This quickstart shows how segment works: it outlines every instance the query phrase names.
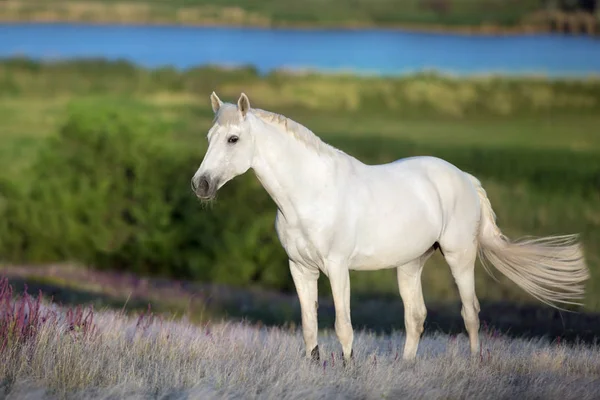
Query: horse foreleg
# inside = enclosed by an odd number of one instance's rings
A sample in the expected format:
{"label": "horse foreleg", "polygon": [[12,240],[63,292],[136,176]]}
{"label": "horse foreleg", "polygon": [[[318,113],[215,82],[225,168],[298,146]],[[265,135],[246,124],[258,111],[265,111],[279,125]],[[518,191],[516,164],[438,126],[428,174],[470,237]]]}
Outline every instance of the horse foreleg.
{"label": "horse foreleg", "polygon": [[319,275],[319,271],[304,267],[290,260],[289,265],[291,273],[298,295],[301,309],[303,334],[306,352],[306,357],[316,361],[320,360],[317,337],[318,331],[317,311],[318,305],[318,289],[317,282]]}
{"label": "horse foreleg", "polygon": [[342,347],[344,361],[350,360],[353,355],[352,349],[353,339],[353,330],[351,322],[350,305],[350,281],[348,269],[341,266],[336,265],[334,266],[328,266],[329,276],[335,308],[335,331]]}

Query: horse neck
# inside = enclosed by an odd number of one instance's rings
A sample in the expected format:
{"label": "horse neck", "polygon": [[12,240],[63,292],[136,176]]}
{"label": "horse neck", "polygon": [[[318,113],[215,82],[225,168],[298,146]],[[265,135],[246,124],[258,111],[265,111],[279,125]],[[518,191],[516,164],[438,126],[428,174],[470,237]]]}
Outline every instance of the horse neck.
{"label": "horse neck", "polygon": [[303,205],[309,205],[324,188],[332,186],[338,156],[334,154],[325,154],[295,138],[289,133],[279,131],[279,128],[264,123],[257,125],[255,136],[256,153],[252,167],[262,185],[285,216],[298,214]]}

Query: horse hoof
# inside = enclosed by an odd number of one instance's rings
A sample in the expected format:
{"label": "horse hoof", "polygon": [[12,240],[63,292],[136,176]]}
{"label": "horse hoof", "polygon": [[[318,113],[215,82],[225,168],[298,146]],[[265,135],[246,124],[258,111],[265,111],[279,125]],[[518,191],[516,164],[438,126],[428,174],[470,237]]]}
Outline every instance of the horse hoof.
{"label": "horse hoof", "polygon": [[344,357],[343,356],[343,361],[342,363],[344,368],[348,366],[349,363],[353,363],[354,361],[353,350],[352,350],[350,355],[348,359],[348,360]]}
{"label": "horse hoof", "polygon": [[320,360],[319,345],[315,346],[311,352],[310,357],[312,362],[319,362]]}

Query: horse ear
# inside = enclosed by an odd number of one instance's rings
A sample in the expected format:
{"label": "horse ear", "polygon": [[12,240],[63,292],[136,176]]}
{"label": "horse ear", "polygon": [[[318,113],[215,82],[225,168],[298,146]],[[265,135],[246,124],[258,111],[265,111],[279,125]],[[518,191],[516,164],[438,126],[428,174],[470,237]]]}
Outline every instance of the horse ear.
{"label": "horse ear", "polygon": [[223,103],[219,98],[215,92],[213,91],[210,97],[211,101],[212,108],[214,113],[217,113]]}
{"label": "horse ear", "polygon": [[250,108],[250,103],[248,97],[244,94],[246,93],[241,93],[241,95],[238,101],[237,106],[238,104],[238,109],[241,113],[243,118],[244,117],[245,117]]}

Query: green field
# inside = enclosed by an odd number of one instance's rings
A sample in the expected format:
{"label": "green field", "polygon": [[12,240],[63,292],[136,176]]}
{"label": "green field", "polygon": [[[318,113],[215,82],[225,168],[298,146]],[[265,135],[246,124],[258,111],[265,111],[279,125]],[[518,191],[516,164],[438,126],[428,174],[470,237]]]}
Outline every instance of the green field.
{"label": "green field", "polygon": [[483,26],[507,29],[522,24],[531,13],[543,9],[543,3],[538,0],[507,1],[487,0],[380,0],[376,1],[364,0],[293,1],[257,0],[227,0],[218,2],[203,0],[61,0],[51,2],[36,0],[5,0],[0,11],[0,20],[11,21],[57,21],[137,23],[219,24],[261,26],[298,26],[309,27],[332,26],[340,27],[391,26],[438,28],[442,29],[455,28],[471,29]]}
{"label": "green field", "polygon": [[[592,274],[585,301],[587,310],[600,311],[600,137],[600,80],[570,81],[486,77],[458,79],[427,74],[401,78],[376,78],[329,75],[274,73],[261,77],[252,68],[233,70],[202,68],[181,72],[169,69],[145,70],[128,64],[97,61],[40,64],[20,59],[0,63],[0,214],[0,253],[5,263],[39,263],[74,260],[110,269],[241,286],[251,285],[294,293],[284,253],[276,238],[273,223],[275,206],[250,172],[227,185],[211,207],[201,206],[190,192],[189,181],[204,155],[207,131],[213,118],[208,96],[214,89],[223,100],[235,101],[243,90],[257,107],[281,113],[305,125],[328,142],[369,163],[381,163],[412,155],[434,155],[447,159],[481,179],[495,209],[501,229],[512,237],[580,232]],[[427,304],[453,302],[459,298],[451,276],[441,256],[437,253],[425,267],[423,285]],[[351,274],[354,296],[398,296],[394,270]],[[476,274],[478,296],[484,301],[535,302],[506,279],[496,282],[479,267]],[[138,173],[133,187],[117,171],[130,167]],[[325,276],[319,280],[324,296],[330,291]]]}

